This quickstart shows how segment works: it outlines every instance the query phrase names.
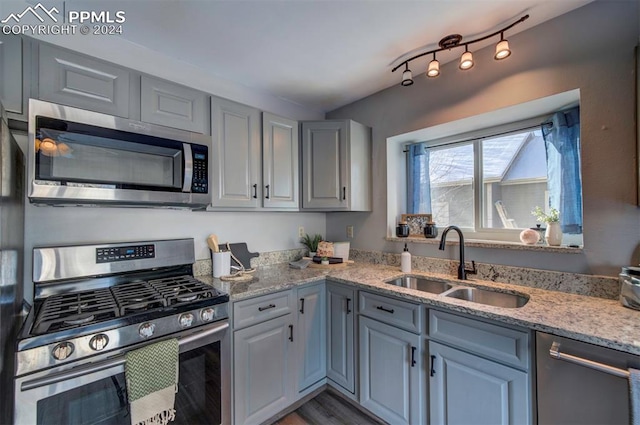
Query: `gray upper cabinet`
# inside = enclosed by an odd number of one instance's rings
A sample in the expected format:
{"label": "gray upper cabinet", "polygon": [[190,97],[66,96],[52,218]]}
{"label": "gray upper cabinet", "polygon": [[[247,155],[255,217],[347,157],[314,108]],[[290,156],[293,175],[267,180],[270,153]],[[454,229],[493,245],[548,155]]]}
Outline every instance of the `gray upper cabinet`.
{"label": "gray upper cabinet", "polygon": [[210,161],[212,173],[212,182],[211,187],[212,199],[211,203],[212,207],[257,208],[261,203],[262,191],[260,167],[261,163],[260,111],[254,108],[224,99],[212,96],[212,148],[210,156]]}
{"label": "gray upper cabinet", "polygon": [[303,391],[326,377],[326,353],[325,349],[326,329],[326,303],[325,284],[321,283],[298,289],[297,294],[298,311],[297,318],[297,341],[298,387],[298,393]]}
{"label": "gray upper cabinet", "polygon": [[371,129],[351,120],[333,120],[302,122],[302,205],[303,209],[331,211],[371,211]]}
{"label": "gray upper cabinet", "polygon": [[263,135],[262,140],[263,162],[263,206],[267,208],[290,209],[299,209],[299,193],[298,136],[299,132],[297,121],[288,119],[264,112],[263,117]]}
{"label": "gray upper cabinet", "polygon": [[206,134],[208,133],[208,110],[207,95],[202,92],[166,81],[147,76],[142,76],[141,83],[141,120],[150,123]]}
{"label": "gray upper cabinet", "polygon": [[355,290],[328,282],[327,287],[327,376],[329,380],[343,388],[351,394],[355,394],[355,336],[354,332],[355,320]]}
{"label": "gray upper cabinet", "polygon": [[18,114],[23,114],[25,110],[23,94],[23,58],[22,51],[23,41],[21,37],[14,35],[0,35],[0,99],[6,111]]}
{"label": "gray upper cabinet", "polygon": [[44,44],[40,44],[39,49],[38,97],[43,100],[122,117],[129,118],[130,82],[130,71],[126,69],[92,58]]}

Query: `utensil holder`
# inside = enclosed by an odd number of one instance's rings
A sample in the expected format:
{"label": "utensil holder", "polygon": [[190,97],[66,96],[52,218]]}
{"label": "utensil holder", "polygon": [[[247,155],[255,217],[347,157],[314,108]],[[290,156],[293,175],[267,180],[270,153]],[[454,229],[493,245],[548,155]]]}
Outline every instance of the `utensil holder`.
{"label": "utensil holder", "polygon": [[214,278],[218,278],[222,276],[230,275],[231,255],[231,251],[220,251],[218,252],[211,252],[212,260],[212,273]]}

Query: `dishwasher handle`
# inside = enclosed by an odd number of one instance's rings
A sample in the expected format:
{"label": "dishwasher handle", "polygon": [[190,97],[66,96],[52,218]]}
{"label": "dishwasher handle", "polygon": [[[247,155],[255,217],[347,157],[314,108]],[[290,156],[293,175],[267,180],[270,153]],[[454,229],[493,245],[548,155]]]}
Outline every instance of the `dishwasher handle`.
{"label": "dishwasher handle", "polygon": [[554,340],[548,354],[554,359],[561,360],[579,365],[603,372],[622,378],[629,378],[629,371],[610,366],[605,364],[586,359],[568,354],[560,352],[560,343]]}

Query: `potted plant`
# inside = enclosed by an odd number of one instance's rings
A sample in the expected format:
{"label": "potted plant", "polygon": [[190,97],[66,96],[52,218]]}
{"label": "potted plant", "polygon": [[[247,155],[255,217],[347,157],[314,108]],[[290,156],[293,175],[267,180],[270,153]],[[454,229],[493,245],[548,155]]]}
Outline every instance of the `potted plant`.
{"label": "potted plant", "polygon": [[559,221],[560,219],[558,210],[554,208],[550,209],[548,214],[543,211],[538,205],[531,213],[536,217],[537,221],[546,223],[547,227],[545,233],[545,240],[549,246],[560,246],[562,241],[562,232]]}
{"label": "potted plant", "polygon": [[328,257],[324,256],[321,259],[321,264],[324,265],[328,265],[330,264],[329,259]]}
{"label": "potted plant", "polygon": [[305,246],[306,246],[309,251],[309,256],[311,257],[315,256],[319,244],[323,239],[320,234],[316,234],[313,236],[308,235],[310,234],[305,234],[305,236],[301,238],[300,242]]}

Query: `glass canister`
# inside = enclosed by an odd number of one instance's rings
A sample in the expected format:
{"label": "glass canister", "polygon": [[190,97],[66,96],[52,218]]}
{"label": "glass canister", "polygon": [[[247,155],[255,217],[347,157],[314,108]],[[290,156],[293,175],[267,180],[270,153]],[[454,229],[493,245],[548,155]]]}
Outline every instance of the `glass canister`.
{"label": "glass canister", "polygon": [[401,238],[408,237],[409,235],[409,227],[407,223],[403,221],[400,221],[396,227],[396,236]]}

